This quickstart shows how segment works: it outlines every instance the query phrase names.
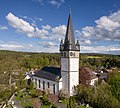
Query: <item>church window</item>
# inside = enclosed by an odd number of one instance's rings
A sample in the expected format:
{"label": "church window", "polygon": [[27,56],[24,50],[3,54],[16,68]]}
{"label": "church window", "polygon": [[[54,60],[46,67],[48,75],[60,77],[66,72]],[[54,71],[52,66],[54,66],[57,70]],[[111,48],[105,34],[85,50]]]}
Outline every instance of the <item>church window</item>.
{"label": "church window", "polygon": [[55,94],[55,84],[53,84],[53,94]]}
{"label": "church window", "polygon": [[39,89],[41,87],[40,84],[40,79],[39,82]]}
{"label": "church window", "polygon": [[43,90],[45,90],[45,81],[43,81]]}
{"label": "church window", "polygon": [[50,88],[50,85],[48,81],[48,88]]}

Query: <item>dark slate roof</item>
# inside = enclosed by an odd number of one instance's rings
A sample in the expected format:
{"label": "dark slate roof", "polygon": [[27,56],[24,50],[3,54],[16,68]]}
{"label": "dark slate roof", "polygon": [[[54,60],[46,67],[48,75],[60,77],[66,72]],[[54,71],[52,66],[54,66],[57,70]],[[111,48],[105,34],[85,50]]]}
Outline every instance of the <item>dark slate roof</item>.
{"label": "dark slate roof", "polygon": [[85,79],[91,80],[97,78],[96,74],[98,73],[95,74],[94,71],[93,72],[90,68],[86,67],[80,67],[80,79],[83,78],[87,78]]}
{"label": "dark slate roof", "polygon": [[108,73],[97,73],[97,75],[99,78],[100,79],[108,79]]}
{"label": "dark slate roof", "polygon": [[48,66],[44,67],[40,70],[35,71],[35,72],[34,76],[46,79],[58,82],[61,77],[61,71],[59,67],[46,67]]}
{"label": "dark slate roof", "polygon": [[[68,21],[66,34],[63,47],[63,50],[68,51],[70,50],[77,51],[79,50],[76,48],[75,42],[73,29],[72,22],[72,17],[70,13],[69,16]],[[71,46],[70,47],[70,45],[71,45]]]}

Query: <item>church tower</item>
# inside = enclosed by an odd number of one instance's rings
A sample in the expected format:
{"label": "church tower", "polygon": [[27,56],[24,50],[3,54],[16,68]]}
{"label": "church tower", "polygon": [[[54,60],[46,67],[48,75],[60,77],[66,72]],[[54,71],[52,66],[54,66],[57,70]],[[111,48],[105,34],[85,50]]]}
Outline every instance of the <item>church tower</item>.
{"label": "church tower", "polygon": [[80,45],[78,39],[75,45],[74,33],[72,23],[72,17],[70,13],[69,15],[67,27],[65,38],[64,42],[62,39],[60,45],[61,61],[61,69],[62,85],[62,90],[67,94],[71,96],[73,95],[74,86],[78,85],[79,83],[79,59]]}

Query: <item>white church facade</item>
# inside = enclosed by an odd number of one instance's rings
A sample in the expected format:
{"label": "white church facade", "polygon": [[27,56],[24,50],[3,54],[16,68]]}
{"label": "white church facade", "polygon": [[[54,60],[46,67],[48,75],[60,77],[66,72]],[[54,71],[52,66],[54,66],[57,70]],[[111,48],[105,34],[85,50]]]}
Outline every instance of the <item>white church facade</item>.
{"label": "white church facade", "polygon": [[66,33],[64,41],[62,40],[61,39],[60,47],[61,59],[60,59],[61,64],[60,67],[47,67],[49,66],[44,67],[40,70],[35,71],[35,73],[32,78],[33,82],[36,84],[36,88],[42,90],[50,90],[48,91],[52,94],[58,95],[60,90],[61,90],[65,93],[71,96],[73,95],[73,91],[74,87],[75,86],[79,84],[79,57],[80,47],[78,39],[76,43],[75,43],[73,27],[72,26],[72,18],[70,13],[69,15],[67,27]]}

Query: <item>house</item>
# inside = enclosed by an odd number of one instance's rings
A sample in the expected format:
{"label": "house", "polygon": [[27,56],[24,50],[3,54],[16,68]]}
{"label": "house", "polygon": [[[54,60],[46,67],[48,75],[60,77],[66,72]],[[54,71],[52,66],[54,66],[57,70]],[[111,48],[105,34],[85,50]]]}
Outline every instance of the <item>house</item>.
{"label": "house", "polygon": [[93,71],[87,67],[80,67],[80,76],[79,74],[80,83],[87,85],[95,86],[96,82],[98,81],[98,77],[96,72]]}
{"label": "house", "polygon": [[98,74],[96,76],[98,77],[99,83],[103,82],[103,83],[107,82],[109,75],[108,73],[110,72],[106,69],[105,70],[102,66],[102,68],[98,68],[95,72]]}
{"label": "house", "polygon": [[60,67],[54,67],[46,66],[41,69],[42,70],[37,70],[33,73],[35,73],[32,77],[32,81],[36,84],[36,88],[42,90],[47,90],[52,94],[58,95],[58,94],[61,89],[64,93],[70,95],[68,96],[72,96],[73,95],[73,91],[74,87],[75,86],[79,84],[79,59],[80,45],[78,39],[75,44],[75,42],[73,29],[72,22],[72,17],[70,13],[69,15],[67,27],[66,33],[64,41],[62,40],[61,39],[60,47],[60,51],[61,55],[60,59],[61,64]]}

